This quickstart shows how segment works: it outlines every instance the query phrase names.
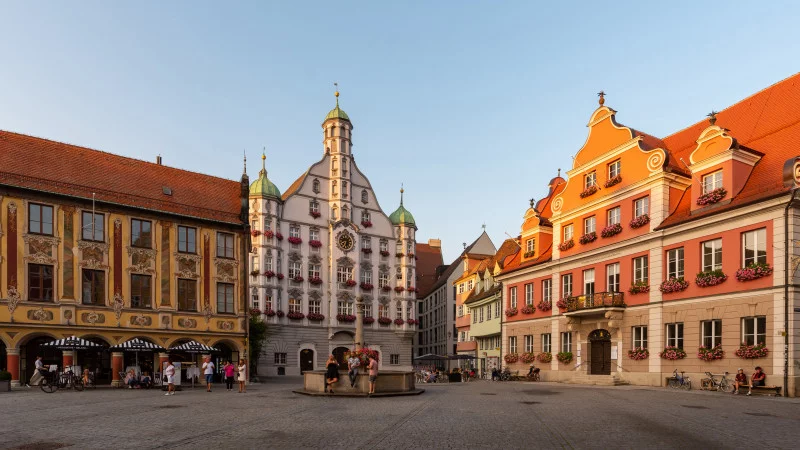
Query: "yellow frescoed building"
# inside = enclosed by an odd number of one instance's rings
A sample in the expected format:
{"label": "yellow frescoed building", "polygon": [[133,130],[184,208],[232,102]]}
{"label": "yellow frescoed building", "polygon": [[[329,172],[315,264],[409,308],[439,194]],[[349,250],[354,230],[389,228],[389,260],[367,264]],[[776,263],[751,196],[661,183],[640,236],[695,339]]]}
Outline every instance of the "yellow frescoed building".
{"label": "yellow frescoed building", "polygon": [[[120,372],[134,365],[145,371],[157,371],[167,352],[133,353],[116,352],[110,348],[136,337],[167,349],[192,340],[219,349],[212,356],[219,360],[246,357],[246,257],[249,250],[249,228],[247,222],[247,176],[236,182],[161,165],[161,157],[154,163],[0,130],[0,367],[12,372],[12,386],[30,379],[37,354],[43,356],[46,364],[75,365],[92,371],[99,382],[119,383]],[[59,351],[41,347],[42,343],[75,335],[100,345],[98,350]],[[199,355],[170,352],[169,356],[190,368]]]}

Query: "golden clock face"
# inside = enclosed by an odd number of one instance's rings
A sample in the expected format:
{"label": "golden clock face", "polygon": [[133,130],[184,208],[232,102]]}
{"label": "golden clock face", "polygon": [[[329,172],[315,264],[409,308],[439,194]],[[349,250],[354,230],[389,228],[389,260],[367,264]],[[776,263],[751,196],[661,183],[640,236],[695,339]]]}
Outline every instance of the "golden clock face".
{"label": "golden clock face", "polygon": [[338,245],[340,249],[344,251],[348,251],[352,250],[354,243],[352,236],[348,232],[344,232],[339,235],[338,240]]}

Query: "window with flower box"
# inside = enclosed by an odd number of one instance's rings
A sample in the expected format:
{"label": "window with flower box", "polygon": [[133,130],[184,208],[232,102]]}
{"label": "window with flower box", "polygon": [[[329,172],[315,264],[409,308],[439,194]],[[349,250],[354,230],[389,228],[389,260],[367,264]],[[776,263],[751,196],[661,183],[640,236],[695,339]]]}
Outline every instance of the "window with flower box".
{"label": "window with flower box", "polygon": [[545,334],[541,334],[542,350],[542,352],[549,353],[551,353],[551,334],[549,333],[543,333]]}
{"label": "window with flower box", "polygon": [[524,351],[527,352],[533,352],[534,344],[534,342],[533,335],[525,335],[524,338]]}
{"label": "window with flower box", "polygon": [[632,348],[647,348],[647,326],[633,326],[632,329],[632,337],[633,341],[632,344]]}
{"label": "window with flower box", "polygon": [[570,332],[561,332],[561,352],[571,352],[572,350],[572,333]]}
{"label": "window with flower box", "polygon": [[542,281],[542,300],[549,302],[552,301],[552,279],[546,279]]}
{"label": "window with flower box", "polygon": [[337,304],[337,314],[352,315],[353,313],[353,303],[352,303],[345,301],[339,301]]}
{"label": "window with flower box", "polygon": [[766,316],[757,316],[755,317],[746,317],[741,319],[742,327],[741,325],[742,333],[741,342],[748,346],[762,345],[766,344]]}
{"label": "window with flower box", "polygon": [[300,237],[300,227],[296,225],[290,225],[289,230],[289,237],[298,238]]}
{"label": "window with flower box", "polygon": [[666,346],[668,347],[683,348],[683,323],[670,323],[666,325]]}
{"label": "window with flower box", "polygon": [[254,289],[251,295],[251,309],[260,309],[260,301],[258,293],[256,289]]}
{"label": "window with flower box", "polygon": [[372,304],[370,303],[365,303],[364,306],[364,317],[373,317],[373,311]]}
{"label": "window with flower box", "polygon": [[742,267],[747,267],[748,265],[763,264],[767,264],[767,256],[766,249],[767,245],[766,240],[766,228],[755,230],[742,233]]}
{"label": "window with flower box", "polygon": [[712,348],[721,344],[722,321],[721,319],[701,321],[701,341],[703,346],[707,348]]}
{"label": "window with flower box", "polygon": [[722,177],[723,173],[721,170],[710,174],[704,175],[702,178],[702,194],[706,194],[716,189],[723,187],[723,182]]}
{"label": "window with flower box", "polygon": [[309,300],[309,314],[321,314],[321,302],[318,300]]}
{"label": "window with flower box", "polygon": [[386,272],[381,271],[380,273],[379,271],[379,279],[378,284],[379,288],[382,288],[389,285],[389,274]]}
{"label": "window with flower box", "polygon": [[703,271],[707,272],[722,269],[722,239],[715,239],[713,240],[702,242],[703,266]]}
{"label": "window with flower box", "polygon": [[509,337],[509,353],[517,353],[517,338],[516,336],[513,336]]}
{"label": "window with flower box", "polygon": [[588,234],[596,231],[596,216],[592,216],[585,219],[584,220],[584,234]]}
{"label": "window with flower box", "polygon": [[563,242],[567,242],[573,239],[574,232],[574,228],[572,224],[569,224],[564,226],[563,232],[564,238],[563,237]]}
{"label": "window with flower box", "polygon": [[403,319],[402,318],[403,311],[402,304],[399,300],[397,303],[396,301],[395,318]]}
{"label": "window with flower box", "polygon": [[532,283],[528,283],[524,285],[525,293],[525,304],[528,305],[532,305],[534,300],[534,296],[533,285]]}
{"label": "window with flower box", "polygon": [[318,228],[311,228],[309,231],[309,240],[312,241],[319,241],[320,239],[320,233]]}
{"label": "window with flower box", "polygon": [[388,241],[384,239],[381,239],[379,243],[379,251],[383,253],[388,252]]}
{"label": "window with flower box", "polygon": [[361,214],[361,222],[363,223],[367,223],[371,222],[371,215],[369,211],[365,210],[363,210]]}
{"label": "window with flower box", "polygon": [[302,303],[301,299],[291,298],[289,298],[288,303],[288,312],[291,313],[302,313]]}
{"label": "window with flower box", "polygon": [[310,200],[309,203],[309,211],[314,214],[319,214],[320,212],[320,206],[318,201],[316,200]]}
{"label": "window with flower box", "polygon": [[647,284],[649,276],[648,273],[648,256],[641,256],[639,257],[633,258],[633,279],[634,283],[642,283]]}
{"label": "window with flower box", "polygon": [[272,297],[270,295],[266,295],[265,297],[264,310],[265,312],[273,309]]}
{"label": "window with flower box", "polygon": [[512,308],[516,308],[517,306],[517,287],[510,287],[509,291],[510,307]]}
{"label": "window with flower box", "polygon": [[607,281],[607,292],[619,292],[620,278],[620,265],[621,264],[617,263],[606,265]]}
{"label": "window with flower box", "polygon": [[535,239],[533,238],[526,240],[526,253],[529,253],[534,252],[535,244]]}
{"label": "window with flower box", "polygon": [[361,240],[361,248],[364,249],[371,249],[371,240],[369,237],[365,236],[363,236]]}
{"label": "window with flower box", "polygon": [[634,201],[634,216],[639,217],[649,213],[649,197],[643,197]]}
{"label": "window with flower box", "polygon": [[678,248],[667,251],[667,279],[674,278],[683,278],[684,274],[684,251],[683,247]]}
{"label": "window with flower box", "polygon": [[383,304],[379,304],[378,309],[378,316],[381,317],[388,317],[389,312],[388,311],[388,306]]}
{"label": "window with flower box", "polygon": [[585,175],[584,186],[585,188],[589,188],[596,185],[596,180],[597,178],[595,170]]}
{"label": "window with flower box", "polygon": [[361,271],[361,283],[364,284],[372,284],[372,271],[363,269]]}
{"label": "window with flower box", "polygon": [[345,283],[352,279],[352,268],[348,266],[337,266],[337,283]]}
{"label": "window with flower box", "polygon": [[272,271],[273,269],[273,259],[271,255],[268,255],[265,259],[265,271]]}
{"label": "window with flower box", "polygon": [[313,264],[309,264],[309,271],[308,273],[309,279],[318,278],[322,277],[321,276],[321,264],[315,264],[311,263]]}
{"label": "window with flower box", "polygon": [[290,262],[289,264],[288,273],[288,277],[291,279],[302,276],[302,264],[299,262]]}
{"label": "window with flower box", "polygon": [[608,165],[608,178],[611,179],[621,174],[621,162],[620,160],[616,160]]}
{"label": "window with flower box", "polygon": [[607,213],[607,225],[609,226],[613,225],[620,224],[621,220],[621,207],[616,207],[608,210]]}
{"label": "window with flower box", "polygon": [[274,355],[274,364],[279,365],[285,365],[286,363],[287,357],[287,353],[282,353],[284,352],[277,353],[277,351]]}
{"label": "window with flower box", "polygon": [[562,276],[562,297],[567,297],[572,296],[572,289],[573,285],[572,274],[566,274]]}
{"label": "window with flower box", "polygon": [[414,278],[413,273],[413,269],[411,268],[407,268],[406,271],[406,288],[409,288],[413,286],[413,282]]}
{"label": "window with flower box", "polygon": [[[264,231],[271,231],[271,220],[269,219],[265,219],[264,224]],[[267,238],[270,239],[271,241],[271,238]]]}

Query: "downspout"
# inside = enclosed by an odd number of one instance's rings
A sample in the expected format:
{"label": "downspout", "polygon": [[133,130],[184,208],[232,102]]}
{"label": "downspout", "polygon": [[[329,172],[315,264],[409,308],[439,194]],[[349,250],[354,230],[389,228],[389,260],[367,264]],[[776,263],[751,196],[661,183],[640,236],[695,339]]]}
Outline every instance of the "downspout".
{"label": "downspout", "polygon": [[784,214],[784,369],[783,392],[785,397],[788,397],[788,382],[789,360],[788,356],[789,344],[789,272],[790,270],[789,265],[790,261],[789,254],[789,210],[796,198],[798,188],[794,188],[789,202],[786,204]]}

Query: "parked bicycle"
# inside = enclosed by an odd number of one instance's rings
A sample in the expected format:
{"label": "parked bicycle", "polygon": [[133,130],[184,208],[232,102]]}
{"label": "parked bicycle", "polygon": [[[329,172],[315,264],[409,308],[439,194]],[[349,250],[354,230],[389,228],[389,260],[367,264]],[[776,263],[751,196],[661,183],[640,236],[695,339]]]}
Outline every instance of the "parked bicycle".
{"label": "parked bicycle", "polygon": [[685,371],[681,371],[679,376],[676,368],[673,373],[673,377],[669,381],[669,386],[674,389],[679,389],[691,390],[691,381],[689,377],[684,376]]}
{"label": "parked bicycle", "polygon": [[705,372],[708,377],[705,381],[707,382],[709,389],[715,389],[720,392],[731,393],[734,389],[734,385],[731,380],[726,379],[728,374],[729,376],[729,372],[724,372],[724,374],[718,375],[713,374],[709,372]]}
{"label": "parked bicycle", "polygon": [[65,389],[69,389],[71,388],[77,391],[84,391],[84,384],[82,378],[74,373],[70,367],[66,372],[61,373],[58,379],[59,388]]}
{"label": "parked bicycle", "polygon": [[59,389],[59,376],[58,372],[54,371],[49,371],[47,372],[43,372],[43,378],[40,384],[41,390],[47,393],[53,393]]}

